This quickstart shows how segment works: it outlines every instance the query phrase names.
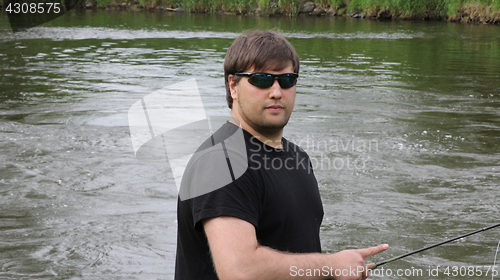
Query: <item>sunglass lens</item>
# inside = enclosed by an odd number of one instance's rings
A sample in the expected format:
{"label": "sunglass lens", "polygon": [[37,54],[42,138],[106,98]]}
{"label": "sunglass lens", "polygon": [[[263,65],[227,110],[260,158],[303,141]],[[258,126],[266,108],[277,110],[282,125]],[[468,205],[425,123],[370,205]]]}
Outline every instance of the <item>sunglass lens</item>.
{"label": "sunglass lens", "polygon": [[262,74],[254,74],[249,78],[248,82],[253,85],[260,88],[267,88],[271,87],[274,82],[274,78],[270,75]]}
{"label": "sunglass lens", "polygon": [[297,79],[295,75],[290,74],[286,74],[279,77],[279,83],[281,87],[281,88],[286,89],[293,87],[296,83]]}

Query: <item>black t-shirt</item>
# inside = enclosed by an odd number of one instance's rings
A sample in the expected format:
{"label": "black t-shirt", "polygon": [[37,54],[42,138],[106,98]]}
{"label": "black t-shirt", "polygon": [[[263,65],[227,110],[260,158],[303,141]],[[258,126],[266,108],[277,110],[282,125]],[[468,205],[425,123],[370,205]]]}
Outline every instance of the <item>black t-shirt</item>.
{"label": "black t-shirt", "polygon": [[[247,221],[255,226],[257,238],[260,245],[287,252],[298,253],[321,252],[319,232],[323,216],[323,208],[317,184],[308,155],[297,146],[283,138],[282,141],[283,149],[275,149],[259,141],[244,129],[242,134],[246,148],[245,162],[248,166],[242,174],[231,174],[232,182],[219,188],[192,198],[178,200],[178,231],[175,280],[218,280],[210,254],[208,243],[203,228],[201,220],[221,216],[232,216]],[[236,165],[234,157],[228,156],[228,136],[243,130],[228,121],[198,150],[226,142],[224,147],[225,157],[230,170],[232,165]],[[185,177],[194,178],[198,174],[211,174],[221,164],[193,164],[187,168],[183,176],[183,184],[180,188],[195,188],[204,182],[203,178],[198,178],[188,181]],[[203,155],[199,161],[209,157]]]}

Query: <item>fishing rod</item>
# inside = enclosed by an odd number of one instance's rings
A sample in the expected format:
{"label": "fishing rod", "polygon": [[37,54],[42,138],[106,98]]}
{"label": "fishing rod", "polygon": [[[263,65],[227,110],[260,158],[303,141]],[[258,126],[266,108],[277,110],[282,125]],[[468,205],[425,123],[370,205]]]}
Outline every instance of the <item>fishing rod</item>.
{"label": "fishing rod", "polygon": [[382,266],[383,265],[409,256],[435,247],[440,246],[447,243],[472,235],[495,228],[500,226],[500,223],[484,228],[453,238],[439,243],[438,243],[407,253],[387,260],[377,263],[376,262],[376,267]]}

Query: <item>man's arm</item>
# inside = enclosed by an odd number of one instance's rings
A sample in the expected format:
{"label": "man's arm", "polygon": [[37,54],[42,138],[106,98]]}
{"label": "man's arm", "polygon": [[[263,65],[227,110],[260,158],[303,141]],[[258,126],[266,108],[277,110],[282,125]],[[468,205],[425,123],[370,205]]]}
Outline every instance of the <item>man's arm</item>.
{"label": "man's arm", "polygon": [[[222,216],[214,218],[203,220],[204,228],[208,241],[216,271],[220,280],[250,280],[257,279],[261,280],[272,279],[330,279],[355,280],[367,278],[366,270],[358,276],[352,275],[336,277],[326,276],[323,267],[327,267],[328,272],[332,267],[334,276],[336,269],[347,271],[357,270],[358,267],[366,267],[364,260],[371,256],[384,251],[388,248],[386,244],[364,249],[352,250],[347,250],[332,254],[310,253],[299,254],[278,251],[258,244],[254,226],[249,222],[233,217]],[[299,269],[314,271],[320,269],[321,275],[309,277],[305,275],[301,277],[297,274]],[[370,264],[368,268],[373,269],[376,265]]]}

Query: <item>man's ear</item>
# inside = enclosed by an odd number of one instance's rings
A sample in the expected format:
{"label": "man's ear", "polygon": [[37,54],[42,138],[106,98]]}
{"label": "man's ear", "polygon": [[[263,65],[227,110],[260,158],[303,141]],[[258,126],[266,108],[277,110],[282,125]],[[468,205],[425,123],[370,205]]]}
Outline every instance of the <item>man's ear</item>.
{"label": "man's ear", "polygon": [[228,77],[228,81],[229,87],[231,94],[232,99],[235,100],[236,100],[237,96],[237,85],[238,85],[233,79],[234,75],[230,74]]}

